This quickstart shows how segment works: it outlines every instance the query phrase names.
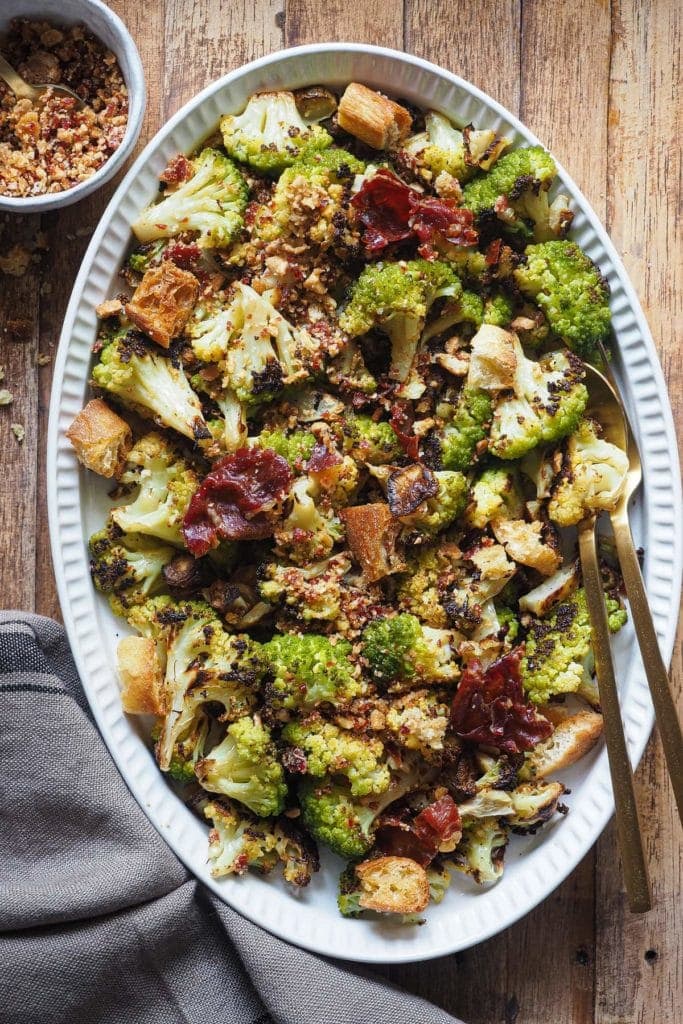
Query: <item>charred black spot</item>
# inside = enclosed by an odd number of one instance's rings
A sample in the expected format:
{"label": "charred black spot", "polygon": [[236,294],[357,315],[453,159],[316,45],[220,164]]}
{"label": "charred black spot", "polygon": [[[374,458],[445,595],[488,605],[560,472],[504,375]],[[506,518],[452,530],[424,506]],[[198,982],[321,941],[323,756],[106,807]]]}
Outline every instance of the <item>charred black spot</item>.
{"label": "charred black spot", "polygon": [[283,374],[281,365],[275,359],[267,363],[263,371],[252,373],[253,385],[253,393],[256,395],[267,393],[276,393],[282,390],[283,386]]}

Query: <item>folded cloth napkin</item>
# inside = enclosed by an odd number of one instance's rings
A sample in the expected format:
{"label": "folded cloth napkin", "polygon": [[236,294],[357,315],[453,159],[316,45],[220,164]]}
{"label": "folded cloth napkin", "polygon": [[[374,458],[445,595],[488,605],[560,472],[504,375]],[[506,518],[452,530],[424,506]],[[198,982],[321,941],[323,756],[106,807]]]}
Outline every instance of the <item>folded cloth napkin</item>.
{"label": "folded cloth napkin", "polygon": [[114,766],[91,717],[62,628],[48,619],[22,613],[0,612],[0,806],[0,1020],[5,1024],[225,1024],[362,1024],[458,1024],[451,1015],[348,964],[312,955],[277,939],[241,917],[190,876],[145,817]]}

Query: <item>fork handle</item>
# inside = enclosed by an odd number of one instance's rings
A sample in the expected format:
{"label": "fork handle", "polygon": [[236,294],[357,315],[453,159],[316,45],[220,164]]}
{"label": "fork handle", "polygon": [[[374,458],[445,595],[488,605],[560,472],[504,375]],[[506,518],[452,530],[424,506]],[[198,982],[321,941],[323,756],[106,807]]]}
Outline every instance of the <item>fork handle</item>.
{"label": "fork handle", "polygon": [[667,767],[681,822],[683,823],[683,737],[665,665],[663,661],[625,508],[623,502],[611,518],[618,557],[644,667],[650,690]]}
{"label": "fork handle", "polygon": [[588,608],[591,623],[594,657],[615,806],[617,827],[624,879],[631,912],[641,913],[651,909],[650,888],[634,789],[633,777],[626,744],[612,659],[609,629],[604,594],[598,560],[595,530],[595,518],[590,518],[579,525],[579,549]]}

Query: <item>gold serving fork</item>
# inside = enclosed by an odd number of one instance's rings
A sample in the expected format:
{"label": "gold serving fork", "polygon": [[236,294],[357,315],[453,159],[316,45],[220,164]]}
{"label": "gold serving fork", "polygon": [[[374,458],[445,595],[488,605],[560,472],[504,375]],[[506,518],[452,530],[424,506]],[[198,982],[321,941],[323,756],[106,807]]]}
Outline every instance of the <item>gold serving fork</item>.
{"label": "gold serving fork", "polygon": [[[651,693],[668,769],[680,816],[683,821],[683,743],[676,709],[653,623],[628,519],[628,502],[642,482],[642,467],[637,445],[615,382],[611,382],[593,367],[586,363],[591,412],[603,427],[605,438],[628,453],[629,469],[617,506],[610,514],[617,552],[634,625]],[[625,740],[611,653],[609,631],[599,568],[595,533],[596,519],[592,516],[579,526],[579,546],[592,629],[596,668],[615,802],[618,833],[626,887],[632,912],[643,912],[651,907],[651,899],[631,771]]]}

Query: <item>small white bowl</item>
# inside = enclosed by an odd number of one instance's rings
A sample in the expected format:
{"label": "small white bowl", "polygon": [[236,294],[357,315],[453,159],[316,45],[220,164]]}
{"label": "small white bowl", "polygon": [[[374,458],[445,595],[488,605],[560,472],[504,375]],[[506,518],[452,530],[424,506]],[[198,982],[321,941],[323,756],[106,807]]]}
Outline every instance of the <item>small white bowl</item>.
{"label": "small white bowl", "polygon": [[137,48],[123,21],[100,0],[61,0],[57,6],[43,0],[2,0],[0,7],[0,34],[6,30],[11,20],[18,17],[48,21],[57,25],[83,24],[116,55],[127,87],[129,106],[126,130],[121,144],[103,165],[90,177],[69,189],[60,192],[28,197],[10,197],[0,195],[0,210],[22,213],[38,213],[67,206],[91,194],[114,176],[129,156],[139,136],[146,102],[146,93],[143,69]]}

